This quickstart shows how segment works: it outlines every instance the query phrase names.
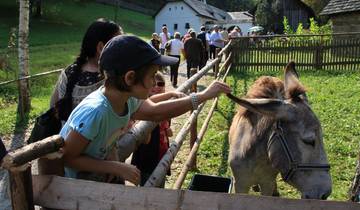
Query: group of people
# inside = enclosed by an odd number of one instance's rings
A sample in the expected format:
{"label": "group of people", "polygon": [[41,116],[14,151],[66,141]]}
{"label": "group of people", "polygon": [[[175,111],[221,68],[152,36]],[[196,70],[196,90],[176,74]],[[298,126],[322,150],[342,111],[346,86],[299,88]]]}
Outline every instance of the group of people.
{"label": "group of people", "polygon": [[205,66],[209,58],[213,60],[216,56],[216,50],[224,47],[229,41],[229,39],[241,36],[241,30],[236,25],[230,33],[225,28],[215,25],[214,25],[211,30],[206,31],[206,26],[200,26],[200,32],[198,33],[193,29],[191,27],[183,37],[179,32],[175,32],[173,37],[169,32],[166,25],[163,25],[161,34],[153,33],[149,44],[155,48],[159,52],[163,55],[165,54],[172,57],[178,58],[179,60],[176,64],[170,66],[170,80],[173,86],[176,87],[178,82],[178,72],[181,55],[186,59],[187,67],[187,78],[190,78],[190,70],[193,68],[200,69]]}
{"label": "group of people", "polygon": [[[63,170],[63,176],[80,179],[88,179],[105,182],[114,181],[113,177],[119,177],[123,180],[128,180],[136,185],[144,183],[168,148],[169,142],[168,137],[171,136],[170,119],[186,112],[197,108],[199,104],[222,93],[229,93],[230,89],[226,84],[216,81],[201,92],[188,95],[175,91],[165,92],[165,80],[158,71],[161,66],[173,66],[179,63],[179,55],[173,51],[167,56],[160,53],[163,48],[163,43],[150,45],[136,36],[126,35],[118,24],[102,19],[93,22],[88,28],[83,38],[80,52],[76,60],[61,73],[52,96],[50,106],[56,108],[58,117],[62,120],[63,124],[60,134],[65,140],[63,151],[63,166],[56,165]],[[144,146],[149,145],[147,149],[140,146],[134,153],[132,162],[134,165],[116,161],[116,143],[125,132],[139,120],[155,121],[160,123],[147,138]],[[183,49],[188,46],[180,44],[180,36],[176,35],[177,42],[172,43],[171,47],[174,51],[179,43]],[[47,173],[45,170],[39,173]]]}

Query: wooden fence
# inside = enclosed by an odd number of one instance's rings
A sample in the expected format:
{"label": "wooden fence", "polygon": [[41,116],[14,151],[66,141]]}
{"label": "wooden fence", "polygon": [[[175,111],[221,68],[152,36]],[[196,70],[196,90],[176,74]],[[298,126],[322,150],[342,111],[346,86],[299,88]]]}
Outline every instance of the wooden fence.
{"label": "wooden fence", "polygon": [[234,39],[234,45],[233,49],[234,57],[233,63],[235,68],[247,70],[277,70],[284,67],[291,59],[296,62],[298,69],[303,69],[308,70],[312,69],[321,70],[349,70],[353,71],[360,70],[360,33],[352,33],[350,34],[307,35],[277,36],[266,36],[242,37]]}

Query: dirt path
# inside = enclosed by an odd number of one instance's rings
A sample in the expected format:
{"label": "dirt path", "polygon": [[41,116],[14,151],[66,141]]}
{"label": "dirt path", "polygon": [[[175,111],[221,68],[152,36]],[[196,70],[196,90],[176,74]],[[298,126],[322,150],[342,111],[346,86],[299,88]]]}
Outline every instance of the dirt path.
{"label": "dirt path", "polygon": [[[172,188],[172,187],[181,171],[184,164],[190,151],[189,140],[191,134],[188,134],[186,139],[183,144],[174,161],[171,166],[171,176],[168,176],[166,182],[166,188]],[[170,138],[170,141],[174,140],[177,134],[188,119],[190,115],[188,112],[182,115],[171,120],[171,127],[173,131],[174,136]],[[201,90],[205,88],[212,82],[214,78],[212,73],[207,73],[203,78],[199,80],[198,85],[198,90]],[[179,68],[178,85],[180,85],[187,80],[186,71],[186,63],[182,63]],[[172,87],[170,81],[170,75],[165,72],[164,75],[166,78],[166,91],[174,90],[175,88]],[[208,110],[210,106],[208,102],[205,106],[202,112],[200,113],[199,118],[204,118],[207,114],[206,110]],[[188,186],[182,186],[186,188]]]}

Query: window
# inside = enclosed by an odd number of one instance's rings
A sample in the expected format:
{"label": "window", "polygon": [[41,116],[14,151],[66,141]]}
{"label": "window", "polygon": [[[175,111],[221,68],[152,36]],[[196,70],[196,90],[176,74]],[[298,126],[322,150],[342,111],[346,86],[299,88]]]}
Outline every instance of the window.
{"label": "window", "polygon": [[175,6],[175,10],[177,10],[177,6]]}
{"label": "window", "polygon": [[181,10],[183,10],[183,6],[181,6]]}
{"label": "window", "polygon": [[171,11],[171,7],[169,7],[169,11]]}
{"label": "window", "polygon": [[178,24],[175,23],[174,26],[174,30],[177,30],[178,28]]}
{"label": "window", "polygon": [[190,24],[188,23],[185,24],[185,29],[190,29]]}

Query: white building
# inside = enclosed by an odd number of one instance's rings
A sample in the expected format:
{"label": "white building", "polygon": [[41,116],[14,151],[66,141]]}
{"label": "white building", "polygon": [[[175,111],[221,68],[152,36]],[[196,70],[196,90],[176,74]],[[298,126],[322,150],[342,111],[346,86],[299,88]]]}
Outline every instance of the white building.
{"label": "white building", "polygon": [[246,12],[229,13],[225,11],[210,5],[206,3],[206,0],[183,0],[179,1],[174,1],[168,2],[161,7],[154,16],[155,16],[155,32],[160,33],[163,25],[167,25],[169,31],[172,35],[177,31],[184,35],[189,28],[194,28],[198,32],[203,24],[208,28],[209,28],[215,24],[229,28],[228,27],[236,25],[240,27],[243,32],[247,31],[251,27],[253,26],[253,17]]}

